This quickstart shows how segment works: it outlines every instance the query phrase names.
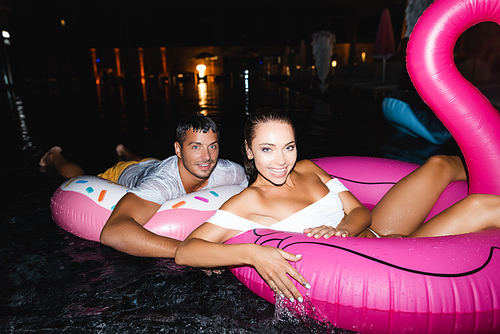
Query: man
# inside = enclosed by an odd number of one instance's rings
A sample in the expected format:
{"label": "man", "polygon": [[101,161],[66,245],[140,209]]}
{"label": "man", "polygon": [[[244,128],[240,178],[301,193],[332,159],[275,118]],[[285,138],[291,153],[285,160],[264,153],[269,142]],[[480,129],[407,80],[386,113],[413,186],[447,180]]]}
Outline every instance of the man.
{"label": "man", "polygon": [[[157,235],[147,230],[143,227],[166,201],[170,200],[201,189],[233,184],[247,186],[247,180],[243,167],[228,160],[218,159],[219,149],[219,135],[217,127],[211,119],[202,115],[192,115],[182,119],[176,130],[175,155],[162,161],[154,159],[141,159],[129,152],[122,146],[117,146],[117,152],[130,160],[121,162],[99,176],[132,188],[116,205],[101,233],[100,242],[130,255],[152,257],[174,257],[177,248],[181,241]],[[65,178],[83,175],[83,170],[77,165],[62,158],[60,147],[52,147],[40,161],[40,166],[53,166]]]}

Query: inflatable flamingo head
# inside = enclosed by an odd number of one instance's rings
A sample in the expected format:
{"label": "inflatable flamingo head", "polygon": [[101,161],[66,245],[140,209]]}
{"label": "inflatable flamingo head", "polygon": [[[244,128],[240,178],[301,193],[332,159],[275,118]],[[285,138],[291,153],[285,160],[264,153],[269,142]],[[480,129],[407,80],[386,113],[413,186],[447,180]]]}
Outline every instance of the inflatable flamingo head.
{"label": "inflatable flamingo head", "polygon": [[470,27],[478,23],[488,21],[500,23],[500,2],[496,0],[437,0],[421,15],[410,36],[407,52],[407,68],[411,79],[421,97],[437,115],[453,136],[463,152],[469,172],[469,193],[488,193],[500,195],[500,115],[487,99],[469,82],[462,76],[455,65],[453,53],[456,42],[461,34]]}

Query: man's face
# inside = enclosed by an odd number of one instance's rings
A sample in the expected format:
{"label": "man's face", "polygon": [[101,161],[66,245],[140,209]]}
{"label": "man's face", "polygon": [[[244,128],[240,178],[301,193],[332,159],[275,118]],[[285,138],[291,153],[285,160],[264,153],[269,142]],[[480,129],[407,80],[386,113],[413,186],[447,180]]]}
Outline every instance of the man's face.
{"label": "man's face", "polygon": [[219,153],[219,146],[217,134],[210,130],[209,132],[203,133],[202,131],[196,132],[191,129],[186,132],[186,138],[182,145],[177,142],[174,144],[176,154],[181,160],[184,167],[188,172],[197,178],[202,179],[208,179],[216,165]]}

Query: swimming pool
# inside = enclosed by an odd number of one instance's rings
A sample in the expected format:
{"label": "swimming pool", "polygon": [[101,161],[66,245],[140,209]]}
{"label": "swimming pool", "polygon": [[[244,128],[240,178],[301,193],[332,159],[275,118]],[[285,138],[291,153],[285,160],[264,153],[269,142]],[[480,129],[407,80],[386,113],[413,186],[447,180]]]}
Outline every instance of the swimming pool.
{"label": "swimming pool", "polygon": [[288,314],[259,298],[237,281],[227,269],[216,273],[178,266],[170,259],[139,258],[126,255],[94,242],[83,240],[58,228],[52,220],[49,207],[51,195],[62,181],[54,172],[41,173],[37,165],[41,153],[53,145],[60,145],[69,158],[82,164],[88,174],[96,174],[116,162],[115,145],[123,143],[142,155],[163,158],[173,154],[173,133],[178,120],[188,113],[204,111],[218,123],[221,133],[221,156],[240,162],[241,131],[247,110],[266,105],[282,107],[290,112],[297,126],[299,157],[308,158],[335,155],[371,155],[418,162],[430,155],[454,150],[455,146],[441,147],[398,133],[382,119],[379,105],[371,101],[338,94],[302,93],[272,82],[256,79],[250,82],[250,91],[245,93],[242,81],[231,87],[223,83],[209,83],[202,89],[194,83],[168,86],[153,84],[149,85],[146,102],[138,85],[127,84],[122,87],[102,87],[100,100],[93,85],[75,90],[60,85],[57,93],[41,87],[23,87],[15,92],[18,99],[9,100],[6,94],[2,94],[2,148],[5,155],[1,168],[0,181],[5,196],[0,211],[2,241],[0,245],[0,332],[80,332],[103,333],[131,332],[136,333],[164,332],[173,333],[308,333],[343,332],[328,325]]}

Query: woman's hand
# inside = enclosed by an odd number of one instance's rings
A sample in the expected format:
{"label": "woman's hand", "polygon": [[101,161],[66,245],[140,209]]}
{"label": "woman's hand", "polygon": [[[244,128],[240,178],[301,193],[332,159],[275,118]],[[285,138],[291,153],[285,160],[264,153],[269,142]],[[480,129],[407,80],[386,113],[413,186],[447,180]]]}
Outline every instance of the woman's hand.
{"label": "woman's hand", "polygon": [[287,262],[290,261],[295,262],[301,260],[301,255],[296,255],[271,246],[259,246],[252,254],[252,264],[259,274],[275,293],[279,295],[284,296],[293,302],[296,298],[300,303],[304,299],[290,279],[290,277],[294,279],[307,289],[311,288],[306,279],[293,267]]}
{"label": "woman's hand", "polygon": [[304,229],[304,233],[309,237],[313,237],[317,239],[323,237],[326,239],[330,238],[332,236],[338,236],[345,237],[349,236],[349,232],[347,230],[343,229],[339,229],[329,226],[321,225],[321,226],[313,228],[308,228]]}

